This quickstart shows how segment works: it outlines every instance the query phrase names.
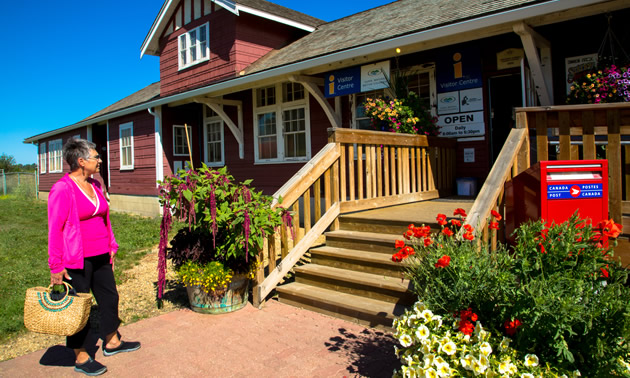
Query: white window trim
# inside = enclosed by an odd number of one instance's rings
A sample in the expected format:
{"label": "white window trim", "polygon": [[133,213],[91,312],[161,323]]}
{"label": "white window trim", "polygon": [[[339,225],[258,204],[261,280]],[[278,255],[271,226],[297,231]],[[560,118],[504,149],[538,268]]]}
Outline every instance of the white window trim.
{"label": "white window trim", "polygon": [[[178,46],[177,52],[178,56],[178,69],[182,70],[206,61],[210,60],[210,51],[209,28],[209,22],[187,31],[177,36]],[[206,27],[206,31],[205,35],[206,39],[206,58],[200,58],[192,62],[192,58],[189,53],[189,47],[191,43],[190,38],[191,33],[194,32],[198,36],[199,30],[204,26]],[[181,37],[185,35],[186,41],[186,51],[188,63],[184,64],[182,61],[181,56],[182,49],[181,44]],[[201,55],[201,49],[198,43],[197,45],[197,56],[200,57]]]}
{"label": "white window trim", "polygon": [[[310,106],[309,108],[309,92],[304,87],[304,99],[290,102],[283,103],[283,82],[275,83],[275,92],[276,104],[262,107],[256,107],[257,102],[257,93],[259,88],[252,89],[253,95],[254,115],[253,119],[255,164],[299,163],[311,160]],[[306,153],[306,157],[290,158],[285,158],[284,154],[283,111],[288,110],[297,109],[298,108],[304,108],[305,116],[305,133]],[[258,148],[258,115],[272,112],[276,112],[276,131],[277,153],[277,158],[271,159],[260,159]]]}
{"label": "white window trim", "polygon": [[[48,157],[49,173],[59,173],[63,171],[62,150],[62,139],[55,139],[57,140],[52,140],[48,142]],[[56,165],[53,160],[57,159],[58,156],[60,163],[57,169]],[[51,148],[51,145],[56,148]]]}
{"label": "white window trim", "polygon": [[[133,170],[135,162],[134,145],[133,122],[127,122],[129,123],[119,124],[119,146],[120,166],[120,170]],[[122,164],[123,160],[122,155],[123,157],[123,150],[122,139],[121,135],[122,131],[130,128],[131,132],[130,138],[131,144],[130,146],[131,150],[131,164],[127,165]]]}
{"label": "white window trim", "polygon": [[39,146],[39,173],[41,174],[45,174],[46,172],[47,157],[46,150],[46,143],[40,143]]}
{"label": "white window trim", "polygon": [[[172,135],[173,145],[173,156],[183,156],[187,157],[190,155],[187,153],[176,153],[176,147],[175,130],[178,128],[184,129],[185,125],[173,125],[173,131]],[[192,139],[192,127],[189,125],[187,126],[188,130],[188,137],[190,144],[190,151],[189,151],[192,155],[192,146],[193,148]],[[187,144],[183,147],[188,148]],[[184,137],[186,135],[185,131],[184,133]]]}
{"label": "white window trim", "polygon": [[[224,122],[220,116],[208,116],[208,107],[204,105],[204,121],[203,136],[204,142],[203,155],[203,159],[207,166],[212,167],[221,167],[225,165],[225,143]],[[208,124],[220,122],[220,131],[221,139],[220,143],[221,147],[221,158],[219,162],[211,162],[207,161],[208,151],[208,147],[207,132]]]}

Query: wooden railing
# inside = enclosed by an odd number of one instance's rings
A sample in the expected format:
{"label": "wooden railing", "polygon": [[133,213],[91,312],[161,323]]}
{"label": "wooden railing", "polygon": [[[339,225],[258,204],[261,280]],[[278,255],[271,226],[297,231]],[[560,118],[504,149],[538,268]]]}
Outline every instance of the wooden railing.
{"label": "wooden railing", "polygon": [[265,262],[259,268],[253,293],[255,305],[260,306],[266,297],[326,230],[338,228],[338,216],[344,213],[437,198],[451,193],[455,177],[455,142],[449,139],[348,129],[330,129],[329,143],[274,194],[274,206],[281,206],[291,211],[293,219],[292,233],[283,228],[274,235],[269,236],[266,247],[260,252],[259,261]]}
{"label": "wooden railing", "polygon": [[[630,126],[630,104],[624,103],[610,104],[579,105],[521,108],[516,109],[517,129],[512,131],[479,194],[468,217],[468,223],[484,230],[484,235],[488,233],[486,222],[491,210],[495,209],[503,214],[502,192],[505,182],[528,166],[526,159],[532,164],[541,160],[607,159],[609,170],[609,209],[610,217],[621,222],[623,213],[630,213],[630,145]],[[522,129],[522,135],[514,133]]]}

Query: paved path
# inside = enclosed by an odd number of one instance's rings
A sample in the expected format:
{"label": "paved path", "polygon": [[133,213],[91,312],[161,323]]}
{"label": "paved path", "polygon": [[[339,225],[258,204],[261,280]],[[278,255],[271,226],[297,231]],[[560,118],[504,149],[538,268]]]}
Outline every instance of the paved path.
{"label": "paved path", "polygon": [[[100,348],[95,353],[96,359],[109,368],[104,377],[331,377],[389,377],[398,364],[393,352],[393,338],[384,332],[365,328],[356,324],[279,303],[270,300],[261,311],[249,305],[234,313],[222,315],[210,315],[198,314],[188,310],[180,310],[124,326],[120,329],[124,339],[142,341],[142,348],[136,352],[119,354],[109,357],[104,357]],[[59,345],[0,363],[0,377],[78,377],[85,375],[73,372],[74,354],[69,350]]]}

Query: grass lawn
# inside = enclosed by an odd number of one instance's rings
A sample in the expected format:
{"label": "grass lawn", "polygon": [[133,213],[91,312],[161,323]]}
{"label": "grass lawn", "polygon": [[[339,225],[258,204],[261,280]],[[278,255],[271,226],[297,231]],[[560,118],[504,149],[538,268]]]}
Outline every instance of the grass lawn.
{"label": "grass lawn", "polygon": [[[47,208],[45,202],[9,196],[0,197],[0,320],[0,342],[11,336],[24,330],[23,319],[23,307],[26,288],[36,286],[47,286],[50,282],[50,274],[48,266],[47,236]],[[153,247],[158,244],[160,219],[139,217],[118,213],[111,213],[111,221],[117,241],[120,246],[116,261],[117,280],[121,278],[121,273],[133,266]]]}

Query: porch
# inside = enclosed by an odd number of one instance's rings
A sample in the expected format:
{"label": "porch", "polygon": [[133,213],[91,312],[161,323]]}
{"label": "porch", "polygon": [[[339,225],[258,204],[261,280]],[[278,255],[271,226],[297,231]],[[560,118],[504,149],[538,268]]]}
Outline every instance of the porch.
{"label": "porch", "polygon": [[[467,220],[495,249],[497,242],[506,240],[504,223],[497,234],[489,232],[487,221],[492,209],[505,216],[505,184],[532,164],[540,160],[606,158],[609,163],[609,201],[610,217],[620,223],[628,223],[623,214],[630,214],[630,172],[625,168],[630,162],[630,146],[625,145],[625,136],[630,133],[630,104],[609,104],[605,105],[540,107],[518,109],[516,129],[512,129],[493,167],[477,197],[473,200],[452,199],[456,172],[455,141],[449,139],[332,128],[328,144],[288,182],[275,195],[277,201],[274,205],[292,210],[295,239],[291,242],[287,232],[270,237],[259,258],[266,263],[259,269],[253,302],[258,307],[292,269],[295,273],[296,282],[278,288],[279,300],[373,326],[385,325],[409,303],[408,283],[401,279],[400,268],[393,267],[390,259],[394,243],[410,223],[431,225],[436,230],[435,217],[437,213],[451,214],[457,206],[469,210]],[[615,252],[625,265],[630,262],[630,246],[624,233]],[[310,249],[312,263],[299,267],[295,266]],[[311,248],[322,235],[326,235],[326,246]]]}

